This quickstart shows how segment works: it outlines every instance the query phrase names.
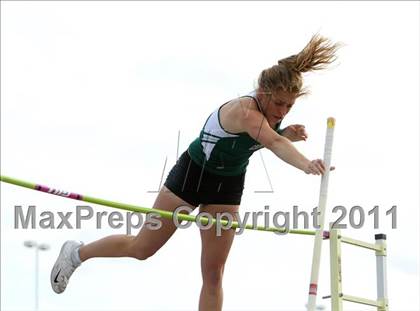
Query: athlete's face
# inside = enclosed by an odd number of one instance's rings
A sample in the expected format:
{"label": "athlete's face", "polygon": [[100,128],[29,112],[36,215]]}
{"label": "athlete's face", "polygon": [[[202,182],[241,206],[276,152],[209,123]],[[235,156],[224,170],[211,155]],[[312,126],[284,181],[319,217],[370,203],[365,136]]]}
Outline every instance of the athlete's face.
{"label": "athlete's face", "polygon": [[265,116],[270,124],[275,124],[282,120],[287,114],[295,103],[296,97],[294,94],[290,93],[280,90],[279,90],[274,93],[263,94],[262,99],[262,104]]}

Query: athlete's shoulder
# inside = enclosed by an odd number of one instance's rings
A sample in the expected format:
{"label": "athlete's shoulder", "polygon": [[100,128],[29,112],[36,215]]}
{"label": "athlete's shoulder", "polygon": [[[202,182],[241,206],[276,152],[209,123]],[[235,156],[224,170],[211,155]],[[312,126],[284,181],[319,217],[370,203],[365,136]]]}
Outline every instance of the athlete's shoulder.
{"label": "athlete's shoulder", "polygon": [[258,111],[257,106],[253,98],[249,97],[238,97],[233,99],[221,107],[219,115],[221,125],[229,132],[234,133],[239,133],[244,131],[242,124],[249,114],[254,111]]}
{"label": "athlete's shoulder", "polygon": [[232,104],[235,109],[241,114],[247,115],[246,114],[248,109],[249,110],[257,111],[261,110],[259,108],[257,99],[255,97],[248,95],[244,95],[246,96],[241,96],[231,101]]}

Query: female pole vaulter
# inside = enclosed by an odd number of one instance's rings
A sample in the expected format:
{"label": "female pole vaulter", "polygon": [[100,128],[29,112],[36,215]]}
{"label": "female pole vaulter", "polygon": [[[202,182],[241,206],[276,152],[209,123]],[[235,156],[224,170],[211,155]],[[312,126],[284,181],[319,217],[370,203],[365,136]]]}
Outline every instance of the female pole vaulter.
{"label": "female pole vaulter", "polygon": [[[180,157],[170,172],[154,203],[153,208],[172,212],[180,206],[188,206],[192,210],[199,206],[200,211],[209,212],[214,218],[217,213],[231,213],[233,218],[239,209],[249,157],[257,150],[264,147],[269,149],[281,160],[308,174],[319,175],[325,173],[325,165],[321,159],[309,160],[294,147],[292,142],[306,140],[308,135],[303,125],[297,124],[280,129],[280,124],[295,104],[296,99],[307,93],[303,86],[303,73],[324,69],[336,59],[335,55],[338,45],[319,35],[314,35],[302,51],[294,55],[281,59],[273,66],[260,72],[257,89],[247,95],[229,101],[219,107],[210,115],[202,128],[198,138],[194,140]],[[143,261],[154,255],[169,239],[177,228],[171,219],[161,219],[162,225],[159,229],[144,225],[136,236],[124,235],[112,235],[87,244],[70,240],[63,244],[57,260],[51,271],[51,286],[56,293],[63,293],[73,272],[83,262],[96,257],[132,257]],[[231,229],[224,230],[218,237],[214,226],[206,230],[200,230],[202,244],[201,259],[202,286],[199,301],[199,311],[216,311],[222,309],[223,297],[222,282],[225,265],[234,237],[235,230]]]}

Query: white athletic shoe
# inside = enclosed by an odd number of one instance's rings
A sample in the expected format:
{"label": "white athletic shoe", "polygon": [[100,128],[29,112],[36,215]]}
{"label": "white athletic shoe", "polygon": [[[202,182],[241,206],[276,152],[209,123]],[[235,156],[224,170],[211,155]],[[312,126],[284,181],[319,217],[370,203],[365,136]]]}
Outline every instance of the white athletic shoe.
{"label": "white athletic shoe", "polygon": [[83,244],[79,242],[75,241],[66,241],[61,248],[60,253],[51,271],[50,280],[52,288],[57,294],[64,292],[67,286],[69,279],[77,267],[80,266],[80,263],[75,265],[72,259],[72,253]]}

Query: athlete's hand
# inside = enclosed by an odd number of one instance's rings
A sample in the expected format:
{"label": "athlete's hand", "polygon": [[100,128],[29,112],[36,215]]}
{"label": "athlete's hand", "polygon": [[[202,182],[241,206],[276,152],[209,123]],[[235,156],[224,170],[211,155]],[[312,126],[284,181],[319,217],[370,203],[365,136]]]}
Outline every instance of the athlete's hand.
{"label": "athlete's hand", "polygon": [[[321,175],[323,175],[324,174],[326,169],[324,161],[320,159],[316,159],[308,163],[308,165],[305,170],[304,170],[306,174]],[[330,167],[330,171],[334,170],[335,168],[336,167],[332,166]]]}
{"label": "athlete's hand", "polygon": [[281,135],[284,136],[290,140],[290,141],[295,142],[303,140],[304,140],[305,142],[308,137],[308,135],[306,131],[305,126],[300,124],[295,124],[287,127],[282,131]]}

